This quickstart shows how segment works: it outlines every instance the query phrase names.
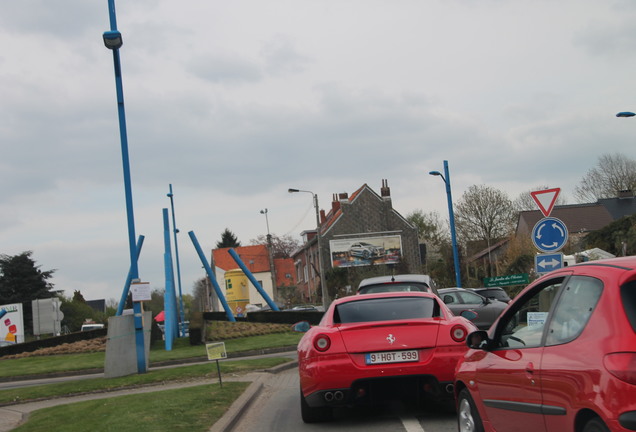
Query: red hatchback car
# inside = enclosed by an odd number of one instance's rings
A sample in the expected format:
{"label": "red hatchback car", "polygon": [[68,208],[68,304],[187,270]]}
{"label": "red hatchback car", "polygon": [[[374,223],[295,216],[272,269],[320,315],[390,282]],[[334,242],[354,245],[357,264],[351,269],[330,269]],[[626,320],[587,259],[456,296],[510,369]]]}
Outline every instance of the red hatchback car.
{"label": "red hatchback car", "polygon": [[458,412],[458,423],[460,432],[499,431],[596,432],[636,430],[636,256],[576,264],[547,274],[524,289],[513,301],[488,331],[479,331],[469,335],[467,342],[470,349],[458,365],[455,384]]}
{"label": "red hatchback car", "polygon": [[428,397],[453,400],[453,379],[456,364],[467,350],[464,338],[477,328],[466,318],[454,315],[435,294],[421,292],[387,292],[346,297],[333,301],[320,322],[306,333],[298,344],[298,360],[301,392],[300,397],[302,419],[307,423],[330,420],[334,407],[376,403],[410,396],[415,400]]}

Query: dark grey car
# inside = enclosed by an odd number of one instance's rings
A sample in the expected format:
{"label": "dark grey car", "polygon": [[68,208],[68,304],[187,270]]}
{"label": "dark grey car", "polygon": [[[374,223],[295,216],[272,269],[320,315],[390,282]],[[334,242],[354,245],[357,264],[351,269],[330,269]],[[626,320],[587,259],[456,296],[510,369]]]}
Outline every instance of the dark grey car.
{"label": "dark grey car", "polygon": [[510,303],[511,299],[508,294],[503,288],[499,287],[482,287],[480,288],[468,288],[471,290],[481,295],[490,299],[495,299],[501,301],[505,303]]}
{"label": "dark grey car", "polygon": [[438,295],[455,315],[460,315],[463,310],[472,310],[476,312],[478,316],[471,321],[480,329],[488,329],[491,325],[499,316],[508,305],[504,302],[484,297],[470,290],[459,288],[444,288],[438,290]]}

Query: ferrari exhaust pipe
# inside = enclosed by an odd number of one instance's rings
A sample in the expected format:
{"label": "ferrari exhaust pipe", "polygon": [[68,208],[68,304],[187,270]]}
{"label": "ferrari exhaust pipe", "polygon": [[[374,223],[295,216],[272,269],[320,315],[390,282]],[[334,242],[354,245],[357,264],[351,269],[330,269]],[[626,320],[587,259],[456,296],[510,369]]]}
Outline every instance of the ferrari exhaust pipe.
{"label": "ferrari exhaust pipe", "polygon": [[334,394],[334,399],[337,401],[342,401],[344,397],[344,393],[341,391],[336,391]]}
{"label": "ferrari exhaust pipe", "polygon": [[334,398],[334,394],[331,392],[327,392],[324,394],[324,398],[326,402],[332,402]]}
{"label": "ferrari exhaust pipe", "polygon": [[445,388],[445,389],[447,393],[453,393],[454,391],[454,384],[447,384]]}

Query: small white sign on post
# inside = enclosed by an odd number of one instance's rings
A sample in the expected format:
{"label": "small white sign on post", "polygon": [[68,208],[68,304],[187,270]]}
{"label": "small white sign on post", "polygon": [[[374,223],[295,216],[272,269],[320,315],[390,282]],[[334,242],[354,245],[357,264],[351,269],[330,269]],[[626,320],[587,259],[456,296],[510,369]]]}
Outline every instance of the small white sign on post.
{"label": "small white sign on post", "polygon": [[151,300],[151,287],[149,282],[139,282],[137,283],[132,283],[131,286],[132,297],[134,302],[149,301]]}

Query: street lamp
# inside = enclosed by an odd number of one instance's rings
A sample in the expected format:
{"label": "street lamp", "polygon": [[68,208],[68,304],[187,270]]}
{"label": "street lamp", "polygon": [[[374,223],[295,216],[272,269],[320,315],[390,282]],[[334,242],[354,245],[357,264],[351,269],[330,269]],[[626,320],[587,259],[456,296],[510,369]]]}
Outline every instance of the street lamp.
{"label": "street lamp", "polygon": [[276,301],[277,293],[276,274],[273,256],[272,239],[270,232],[268,220],[268,209],[266,208],[260,211],[260,213],[265,215],[267,228],[267,240],[268,254],[272,284],[272,292]]}
{"label": "street lamp", "polygon": [[177,234],[179,233],[179,229],[176,228],[176,220],[174,206],[174,196],[172,188],[172,184],[169,184],[169,192],[166,197],[169,197],[171,205],[172,220],[173,226],[173,232],[175,248],[175,257],[177,273],[177,278],[179,294],[180,322],[179,328],[181,337],[185,337],[185,318],[183,300],[181,280],[180,264],[178,247]]}
{"label": "street lamp", "polygon": [[[110,30],[103,33],[103,40],[105,45],[113,54],[118,112],[124,181],[129,240],[130,262],[129,280],[135,281],[139,279],[139,274],[137,260],[138,251],[136,243],[131,181],[127,135],[120,58],[119,50],[123,43],[121,34],[117,28],[115,5],[114,0],[108,0]],[[145,347],[141,303],[133,301],[136,352],[137,356],[137,365],[138,373],[146,373]]]}
{"label": "street lamp", "polygon": [[450,224],[451,236],[455,270],[456,286],[461,288],[461,278],[459,257],[456,236],[455,224],[452,200],[450,177],[448,166],[448,161],[444,160],[444,175],[438,171],[430,171],[429,174],[435,176],[440,176],[446,185],[446,191],[448,204]]}
{"label": "street lamp", "polygon": [[325,312],[329,304],[328,293],[326,279],[324,275],[324,271],[322,254],[321,241],[320,224],[319,209],[318,198],[316,194],[310,191],[290,188],[288,190],[289,193],[303,192],[312,194],[313,198],[316,215],[317,231],[317,241],[318,253],[319,267],[320,281],[322,297],[322,301]]}

